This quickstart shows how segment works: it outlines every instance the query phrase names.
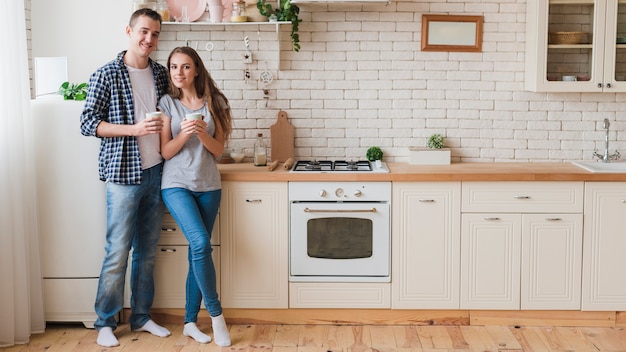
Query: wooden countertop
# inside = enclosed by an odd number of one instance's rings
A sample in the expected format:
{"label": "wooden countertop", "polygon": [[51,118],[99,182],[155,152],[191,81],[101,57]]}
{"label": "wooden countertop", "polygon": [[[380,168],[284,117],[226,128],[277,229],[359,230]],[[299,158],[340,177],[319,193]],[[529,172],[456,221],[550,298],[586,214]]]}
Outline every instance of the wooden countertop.
{"label": "wooden countertop", "polygon": [[527,163],[523,162],[469,163],[464,162],[447,165],[414,165],[406,163],[386,163],[391,173],[291,173],[280,164],[275,170],[269,172],[268,167],[256,167],[251,163],[229,164],[218,164],[223,181],[264,181],[268,182],[281,181],[390,181],[398,182],[403,181],[626,181],[626,173],[593,173],[567,162]]}

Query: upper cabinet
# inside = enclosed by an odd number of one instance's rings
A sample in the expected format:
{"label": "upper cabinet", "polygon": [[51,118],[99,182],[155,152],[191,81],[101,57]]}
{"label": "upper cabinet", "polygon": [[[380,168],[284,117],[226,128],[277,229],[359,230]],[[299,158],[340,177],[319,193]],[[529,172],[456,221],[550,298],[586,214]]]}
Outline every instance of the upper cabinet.
{"label": "upper cabinet", "polygon": [[626,0],[527,0],[526,71],[525,86],[527,90],[539,92],[626,92]]}

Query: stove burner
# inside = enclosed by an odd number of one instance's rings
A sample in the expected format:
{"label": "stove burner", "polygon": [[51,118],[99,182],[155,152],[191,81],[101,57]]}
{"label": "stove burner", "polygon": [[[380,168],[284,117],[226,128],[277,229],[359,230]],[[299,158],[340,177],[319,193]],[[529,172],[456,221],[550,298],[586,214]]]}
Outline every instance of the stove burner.
{"label": "stove burner", "polygon": [[373,164],[366,160],[336,160],[338,161],[323,160],[319,161],[314,159],[309,161],[306,160],[298,161],[293,165],[292,172],[374,172]]}

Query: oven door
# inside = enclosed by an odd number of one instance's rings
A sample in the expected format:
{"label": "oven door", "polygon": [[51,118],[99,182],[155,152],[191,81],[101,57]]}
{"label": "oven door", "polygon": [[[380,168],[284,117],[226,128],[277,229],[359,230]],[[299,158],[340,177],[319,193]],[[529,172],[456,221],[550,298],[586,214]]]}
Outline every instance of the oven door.
{"label": "oven door", "polygon": [[292,202],[291,207],[290,238],[290,281],[315,281],[390,282],[390,206],[388,202]]}

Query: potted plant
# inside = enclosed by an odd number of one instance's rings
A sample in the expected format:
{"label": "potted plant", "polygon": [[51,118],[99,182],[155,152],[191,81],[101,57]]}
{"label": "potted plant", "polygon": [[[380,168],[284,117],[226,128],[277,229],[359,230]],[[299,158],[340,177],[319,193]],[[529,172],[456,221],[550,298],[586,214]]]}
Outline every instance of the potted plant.
{"label": "potted plant", "polygon": [[381,148],[377,146],[372,146],[367,150],[366,155],[367,160],[376,164],[376,166],[380,167],[382,163],[383,153]]}
{"label": "potted plant", "polygon": [[85,100],[87,95],[88,87],[87,83],[82,83],[78,84],[66,82],[63,82],[59,89],[58,94],[63,95],[64,100],[75,100],[80,101]]}
{"label": "potted plant", "polygon": [[444,147],[445,143],[445,138],[440,134],[432,134],[427,140],[427,148],[413,147],[409,148],[410,158],[410,164],[429,165],[450,165],[450,149]]}
{"label": "potted plant", "polygon": [[274,15],[278,21],[291,21],[292,25],[291,35],[290,33],[293,49],[294,51],[299,52],[300,48],[298,30],[298,26],[301,21],[298,17],[299,12],[299,8],[296,4],[291,4],[290,0],[279,0],[280,8],[272,9],[272,5],[267,3],[266,0],[257,0],[257,7],[259,10],[260,14],[269,18]]}

